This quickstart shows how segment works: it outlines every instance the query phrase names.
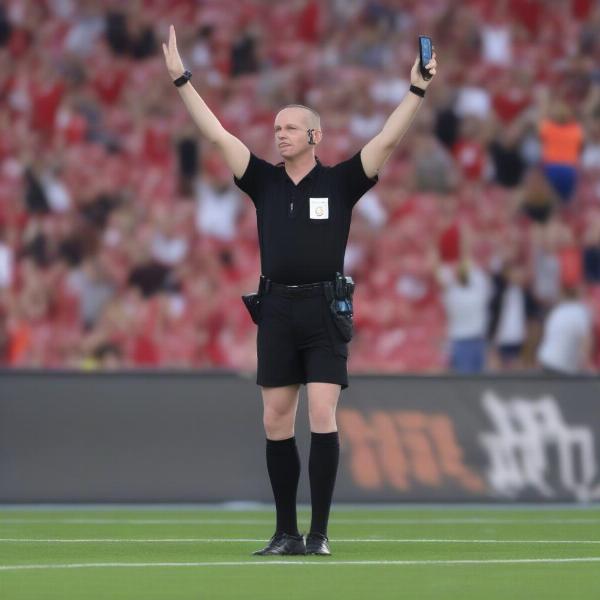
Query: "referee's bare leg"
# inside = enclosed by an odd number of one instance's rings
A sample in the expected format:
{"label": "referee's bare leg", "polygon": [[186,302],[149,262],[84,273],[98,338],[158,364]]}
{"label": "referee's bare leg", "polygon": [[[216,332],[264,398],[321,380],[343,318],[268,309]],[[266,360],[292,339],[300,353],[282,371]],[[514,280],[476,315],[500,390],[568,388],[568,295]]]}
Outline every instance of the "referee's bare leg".
{"label": "referee's bare leg", "polygon": [[296,500],[300,469],[300,460],[295,438],[294,430],[299,394],[299,383],[290,386],[272,387],[261,386],[263,405],[263,422],[266,435],[266,455],[267,469],[273,492],[276,509],[276,531],[268,545],[254,554],[264,555],[283,554],[305,554],[305,547],[303,539],[299,533],[297,523]]}
{"label": "referee's bare leg", "polygon": [[330,554],[328,543],[327,530],[329,516],[339,461],[339,440],[336,419],[336,410],[341,388],[339,384],[316,382],[309,382],[307,386],[311,435],[311,442],[309,462],[309,475],[311,494],[312,513],[310,530],[306,540],[306,549],[308,554],[326,555]]}

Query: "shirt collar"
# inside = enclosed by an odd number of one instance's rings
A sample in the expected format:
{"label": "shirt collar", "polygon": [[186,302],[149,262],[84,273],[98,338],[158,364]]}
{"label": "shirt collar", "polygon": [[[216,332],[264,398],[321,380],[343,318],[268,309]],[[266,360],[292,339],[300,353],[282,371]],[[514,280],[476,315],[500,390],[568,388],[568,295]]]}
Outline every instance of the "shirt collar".
{"label": "shirt collar", "polygon": [[[298,184],[299,185],[305,181],[309,181],[313,180],[316,176],[318,172],[322,167],[322,164],[318,157],[315,156],[316,163],[314,167],[304,177]],[[274,166],[280,167],[285,175],[291,180],[287,174],[285,170],[285,165],[284,161],[281,161]]]}

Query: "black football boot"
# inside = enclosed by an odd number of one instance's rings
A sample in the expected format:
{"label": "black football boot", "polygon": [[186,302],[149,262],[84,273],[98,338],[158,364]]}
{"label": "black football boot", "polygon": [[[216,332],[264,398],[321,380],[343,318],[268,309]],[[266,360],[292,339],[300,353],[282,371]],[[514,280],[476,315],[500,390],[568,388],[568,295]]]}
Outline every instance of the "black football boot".
{"label": "black football boot", "polygon": [[297,536],[284,533],[275,533],[270,540],[266,547],[260,550],[253,552],[253,555],[267,556],[272,555],[306,555],[306,549],[302,534]]}
{"label": "black football boot", "polygon": [[311,532],[306,537],[306,555],[315,555],[330,556],[331,554],[329,547],[329,541],[327,536],[319,533]]}

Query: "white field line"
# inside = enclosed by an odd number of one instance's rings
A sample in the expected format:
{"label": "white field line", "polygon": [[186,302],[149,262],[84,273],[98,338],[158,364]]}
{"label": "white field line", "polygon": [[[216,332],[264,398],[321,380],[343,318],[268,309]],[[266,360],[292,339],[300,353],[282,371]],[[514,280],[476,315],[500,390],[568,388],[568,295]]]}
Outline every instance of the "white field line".
{"label": "white field line", "polygon": [[[0,538],[0,543],[65,544],[106,543],[110,544],[131,543],[155,544],[170,543],[258,543],[265,542],[264,538],[167,538],[140,539],[132,538],[75,538],[71,539],[53,538],[49,539],[35,538]],[[397,539],[375,538],[337,539],[333,538],[333,543],[391,543],[422,544],[434,543],[439,544],[444,543],[467,544],[586,544],[591,545],[600,544],[600,540],[550,540],[478,539],[449,539],[413,538]]]}
{"label": "white field line", "polygon": [[[273,525],[273,519],[203,519],[130,519],[108,518],[65,518],[61,519],[45,518],[5,518],[0,520],[0,526],[16,524],[51,524],[102,525],[232,525]],[[373,524],[392,525],[411,525],[466,524],[511,525],[515,524],[524,525],[566,524],[571,525],[593,525],[600,524],[600,518],[570,518],[566,519],[554,518],[533,519],[529,518],[517,519],[469,518],[434,518],[430,519],[388,518],[357,519],[347,518],[333,518],[330,522],[334,524],[369,525]]]}
{"label": "white field line", "polygon": [[48,564],[0,565],[0,571],[40,570],[59,569],[114,568],[145,568],[168,567],[224,567],[231,566],[235,567],[256,566],[296,566],[301,565],[324,566],[340,566],[344,565],[355,566],[416,566],[439,565],[505,565],[528,564],[581,563],[593,563],[600,562],[600,557],[580,557],[576,558],[533,558],[511,559],[487,559],[427,560],[386,560],[338,561],[326,559],[308,560],[294,560],[284,561],[280,560],[258,561],[192,562],[170,563],[166,562],[146,563],[82,563]]}

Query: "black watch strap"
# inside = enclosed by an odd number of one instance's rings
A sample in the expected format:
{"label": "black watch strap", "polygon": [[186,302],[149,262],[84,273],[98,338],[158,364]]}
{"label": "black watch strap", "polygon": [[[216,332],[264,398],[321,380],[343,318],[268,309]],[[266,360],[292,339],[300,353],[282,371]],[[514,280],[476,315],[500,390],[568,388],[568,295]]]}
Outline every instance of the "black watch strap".
{"label": "black watch strap", "polygon": [[189,70],[185,70],[183,74],[178,78],[173,81],[173,82],[176,87],[180,87],[186,83],[191,79],[192,75],[192,74]]}
{"label": "black watch strap", "polygon": [[413,93],[422,98],[425,97],[425,90],[414,85],[410,85],[409,91]]}

